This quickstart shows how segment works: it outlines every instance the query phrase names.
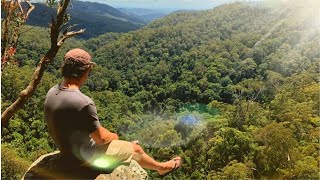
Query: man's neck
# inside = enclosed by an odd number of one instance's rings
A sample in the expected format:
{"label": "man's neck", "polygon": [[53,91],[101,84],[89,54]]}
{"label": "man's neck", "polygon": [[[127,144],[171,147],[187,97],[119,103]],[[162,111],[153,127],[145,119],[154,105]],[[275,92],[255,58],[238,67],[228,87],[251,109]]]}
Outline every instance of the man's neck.
{"label": "man's neck", "polygon": [[80,88],[80,84],[79,80],[71,79],[69,79],[65,78],[62,83],[62,85],[64,88],[71,89],[78,89]]}

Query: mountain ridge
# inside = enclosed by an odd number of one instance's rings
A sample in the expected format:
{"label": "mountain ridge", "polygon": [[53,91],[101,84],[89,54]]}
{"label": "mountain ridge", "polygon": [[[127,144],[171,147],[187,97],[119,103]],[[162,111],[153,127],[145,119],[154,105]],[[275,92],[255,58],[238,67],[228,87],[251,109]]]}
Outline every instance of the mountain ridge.
{"label": "mountain ridge", "polygon": [[[84,28],[86,29],[85,33],[76,37],[78,37],[86,39],[98,36],[107,32],[127,32],[141,28],[145,25],[144,21],[136,17],[131,17],[112,7],[108,5],[91,2],[73,1],[67,11],[71,17],[71,19],[69,22],[70,25],[74,24],[78,24],[77,28]],[[26,23],[29,25],[35,26],[48,27],[51,20],[51,16],[55,14],[55,9],[49,7],[42,3],[33,3],[36,8],[31,12],[29,17]],[[25,6],[27,4],[22,4]]]}
{"label": "mountain ridge", "polygon": [[175,10],[160,9],[156,9],[138,8],[118,8],[120,11],[130,16],[133,16],[144,20],[144,22],[148,23],[155,20],[163,17],[173,12]]}

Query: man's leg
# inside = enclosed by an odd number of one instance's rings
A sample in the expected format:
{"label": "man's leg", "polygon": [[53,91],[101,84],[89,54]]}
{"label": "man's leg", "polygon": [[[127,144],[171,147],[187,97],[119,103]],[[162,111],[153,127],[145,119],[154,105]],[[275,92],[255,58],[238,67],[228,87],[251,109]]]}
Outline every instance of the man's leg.
{"label": "man's leg", "polygon": [[106,154],[113,157],[117,158],[120,161],[126,162],[126,161],[131,159],[131,158],[135,160],[144,168],[155,170],[161,175],[166,173],[174,169],[175,168],[180,167],[181,163],[181,158],[179,157],[174,158],[171,160],[164,162],[158,162],[156,161],[151,157],[145,153],[141,146],[136,143],[129,142],[127,141],[117,140],[113,140],[107,147]]}
{"label": "man's leg", "polygon": [[161,175],[166,173],[180,166],[181,164],[181,158],[179,157],[177,157],[169,161],[163,162],[158,162],[153,159],[153,158],[146,154],[142,148],[138,145],[133,143],[134,152],[133,157],[133,159],[137,161],[143,168],[152,169],[150,170],[155,170]]}

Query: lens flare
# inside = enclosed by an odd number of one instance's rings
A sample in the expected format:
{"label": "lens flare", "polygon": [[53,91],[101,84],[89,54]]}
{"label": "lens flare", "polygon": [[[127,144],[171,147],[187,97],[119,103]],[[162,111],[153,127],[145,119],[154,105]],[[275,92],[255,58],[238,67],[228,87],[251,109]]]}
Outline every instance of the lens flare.
{"label": "lens flare", "polygon": [[185,124],[189,125],[194,126],[198,124],[199,124],[199,120],[193,115],[191,114],[187,114],[189,115],[186,115],[182,117],[181,118],[182,122]]}
{"label": "lens flare", "polygon": [[129,132],[124,132],[127,134],[131,134],[128,139],[132,141],[133,140],[138,140],[141,145],[148,148],[162,148],[177,147],[186,145],[196,138],[202,135],[205,128],[208,122],[213,121],[216,115],[218,115],[218,109],[210,107],[204,104],[196,103],[192,103],[184,106],[180,108],[174,113],[170,115],[145,115],[136,127],[129,127]]}
{"label": "lens flare", "polygon": [[93,165],[98,168],[107,169],[105,168],[110,168],[112,163],[106,158],[99,158],[95,160],[94,159]]}

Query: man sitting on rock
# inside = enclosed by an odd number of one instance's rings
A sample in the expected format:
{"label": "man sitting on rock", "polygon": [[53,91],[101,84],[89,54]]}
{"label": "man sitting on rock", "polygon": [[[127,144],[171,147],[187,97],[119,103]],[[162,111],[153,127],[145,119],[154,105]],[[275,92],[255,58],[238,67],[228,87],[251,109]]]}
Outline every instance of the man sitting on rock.
{"label": "man sitting on rock", "polygon": [[[155,170],[161,175],[167,174],[181,166],[181,157],[176,157],[166,162],[158,162],[145,153],[143,149],[135,142],[130,142],[118,140],[118,135],[110,132],[99,123],[96,107],[93,101],[87,96],[81,93],[79,89],[88,78],[90,72],[96,64],[91,61],[91,55],[82,49],[73,49],[66,53],[62,70],[63,81],[49,90],[46,96],[44,108],[45,108],[45,118],[50,134],[56,145],[62,154],[67,157],[73,157],[83,163],[94,166],[95,162],[110,163],[110,167],[113,162],[128,163],[133,159],[135,160],[144,168]],[[107,158],[105,161],[96,161],[100,158]]]}

